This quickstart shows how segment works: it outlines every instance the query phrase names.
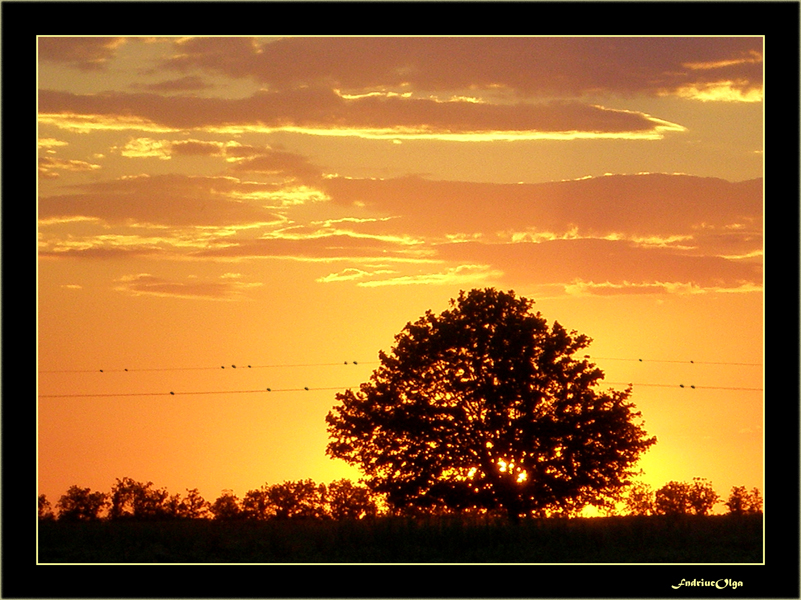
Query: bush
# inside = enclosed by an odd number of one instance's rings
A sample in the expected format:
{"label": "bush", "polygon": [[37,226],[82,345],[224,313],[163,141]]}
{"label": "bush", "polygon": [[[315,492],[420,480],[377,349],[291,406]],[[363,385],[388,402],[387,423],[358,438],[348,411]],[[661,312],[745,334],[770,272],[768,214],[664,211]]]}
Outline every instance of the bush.
{"label": "bush", "polygon": [[755,488],[749,493],[744,486],[734,486],[727,501],[724,503],[727,507],[729,513],[737,515],[750,514],[762,514],[763,501],[759,490]]}

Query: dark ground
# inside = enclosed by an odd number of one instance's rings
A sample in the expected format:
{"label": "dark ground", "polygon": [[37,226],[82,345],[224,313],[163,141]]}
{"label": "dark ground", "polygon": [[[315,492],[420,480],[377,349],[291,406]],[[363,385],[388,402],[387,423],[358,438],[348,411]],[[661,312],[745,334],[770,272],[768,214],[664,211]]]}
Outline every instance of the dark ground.
{"label": "dark ground", "polygon": [[279,520],[226,522],[201,520],[153,522],[105,521],[78,523],[40,523],[38,534],[38,563],[644,563],[761,563],[763,559],[763,515],[745,516],[722,515],[701,517],[617,517],[586,519],[549,519],[525,521],[516,524],[500,521],[438,517],[421,520],[386,518],[357,521]]}

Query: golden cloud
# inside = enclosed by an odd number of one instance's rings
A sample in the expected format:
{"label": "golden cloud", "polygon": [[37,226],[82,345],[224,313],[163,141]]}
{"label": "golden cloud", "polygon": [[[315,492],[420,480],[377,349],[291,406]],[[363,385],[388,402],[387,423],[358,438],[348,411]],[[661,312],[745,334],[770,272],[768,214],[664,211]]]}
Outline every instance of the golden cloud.
{"label": "golden cloud", "polygon": [[[348,282],[364,287],[503,280],[506,285],[571,285],[571,293],[643,293],[688,291],[684,284],[702,289],[753,290],[762,286],[762,180],[736,182],[682,175],[643,174],[603,177],[539,184],[495,184],[428,180],[418,177],[361,180],[332,177],[319,179],[322,188],[283,186],[244,181],[236,177],[138,176],[71,186],[68,194],[40,198],[40,254],[43,258],[136,256],[205,261],[288,260],[340,264],[338,271],[316,278],[319,283]],[[291,169],[298,166],[280,156],[275,164]],[[293,204],[290,195],[297,192],[300,204]],[[308,202],[316,202],[314,213],[307,210]]]}
{"label": "golden cloud", "polygon": [[54,158],[55,157],[41,157],[38,162],[39,176],[46,178],[55,178],[59,177],[58,171],[83,172],[95,171],[101,169],[100,165],[79,160]]}
{"label": "golden cloud", "polygon": [[667,132],[685,131],[683,126],[639,112],[607,108],[578,102],[525,102],[495,104],[396,97],[365,96],[349,99],[324,88],[286,91],[261,91],[247,98],[230,99],[119,93],[81,94],[43,90],[39,92],[39,122],[78,132],[137,129],[148,132],[171,132],[183,130],[203,130],[220,133],[229,133],[288,131],[318,135],[410,139],[440,139],[470,141],[547,139],[660,139]]}
{"label": "golden cloud", "polygon": [[499,279],[503,276],[503,272],[488,265],[459,265],[440,272],[424,273],[363,281],[356,283],[361,287],[375,287],[421,285],[461,285],[465,286],[478,285]]}
{"label": "golden cloud", "polygon": [[193,279],[189,281],[179,281],[169,280],[146,273],[121,277],[117,282],[116,290],[135,296],[149,295],[151,296],[228,301],[242,300],[247,298],[245,292],[251,289],[259,287],[263,284],[257,282],[247,283],[236,281],[226,278],[222,281],[197,281]]}

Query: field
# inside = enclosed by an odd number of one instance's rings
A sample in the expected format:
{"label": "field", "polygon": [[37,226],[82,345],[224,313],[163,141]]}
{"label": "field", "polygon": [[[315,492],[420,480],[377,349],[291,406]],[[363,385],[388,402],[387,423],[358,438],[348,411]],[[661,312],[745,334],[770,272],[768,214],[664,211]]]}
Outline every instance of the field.
{"label": "field", "polygon": [[224,522],[199,520],[155,522],[105,521],[77,523],[41,523],[38,530],[39,563],[675,563],[762,563],[762,515],[699,517],[624,517],[534,520],[513,524],[502,521],[440,517],[425,519],[380,518],[360,521],[285,520]]}

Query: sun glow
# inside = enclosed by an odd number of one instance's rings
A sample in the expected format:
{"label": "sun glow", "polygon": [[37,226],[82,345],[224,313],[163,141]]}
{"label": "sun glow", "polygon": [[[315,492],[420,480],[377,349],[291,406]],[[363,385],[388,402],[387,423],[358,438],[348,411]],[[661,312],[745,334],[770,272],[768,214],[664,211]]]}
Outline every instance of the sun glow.
{"label": "sun glow", "polygon": [[503,459],[498,459],[497,464],[501,473],[509,473],[512,475],[517,475],[516,480],[517,483],[524,483],[528,478],[527,472],[523,469],[515,465],[514,460],[508,462]]}

